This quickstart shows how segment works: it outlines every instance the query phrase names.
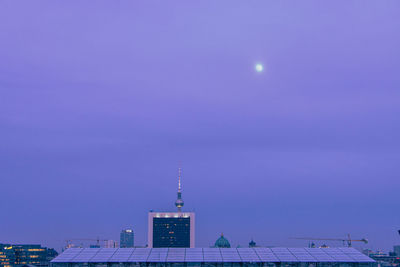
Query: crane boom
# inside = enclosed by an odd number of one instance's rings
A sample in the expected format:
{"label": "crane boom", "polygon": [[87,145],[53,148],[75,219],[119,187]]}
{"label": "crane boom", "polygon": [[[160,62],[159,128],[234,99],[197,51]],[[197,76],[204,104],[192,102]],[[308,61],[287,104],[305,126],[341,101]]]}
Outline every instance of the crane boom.
{"label": "crane boom", "polygon": [[312,241],[312,240],[327,241],[337,241],[346,242],[349,247],[353,246],[352,245],[352,242],[362,242],[366,244],[368,243],[368,240],[364,238],[360,239],[352,239],[351,240],[350,235],[348,235],[348,238],[323,238],[305,237],[292,237],[291,239],[309,240]]}
{"label": "crane boom", "polygon": [[96,241],[96,245],[99,246],[100,246],[100,241],[107,241],[107,239],[103,239],[97,238],[98,239],[88,238],[74,238],[66,240],[67,246],[68,246],[71,241]]}

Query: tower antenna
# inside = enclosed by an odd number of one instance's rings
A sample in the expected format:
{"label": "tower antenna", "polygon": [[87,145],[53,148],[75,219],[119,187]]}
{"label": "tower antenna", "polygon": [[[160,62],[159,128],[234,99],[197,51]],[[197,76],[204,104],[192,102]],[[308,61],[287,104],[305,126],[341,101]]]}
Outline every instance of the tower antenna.
{"label": "tower antenna", "polygon": [[178,171],[178,192],[181,192],[181,169],[179,166]]}
{"label": "tower antenna", "polygon": [[178,212],[181,212],[181,210],[184,204],[184,201],[182,199],[182,195],[181,178],[181,171],[182,173],[180,166],[178,169],[178,184],[177,201],[176,199],[175,206],[178,208]]}

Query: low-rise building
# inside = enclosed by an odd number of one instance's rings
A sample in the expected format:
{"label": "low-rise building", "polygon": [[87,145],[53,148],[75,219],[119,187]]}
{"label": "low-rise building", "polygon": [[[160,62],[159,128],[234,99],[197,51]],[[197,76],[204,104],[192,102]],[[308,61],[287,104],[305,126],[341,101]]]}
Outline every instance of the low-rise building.
{"label": "low-rise building", "polygon": [[48,266],[50,261],[58,255],[58,254],[54,249],[43,247],[40,245],[16,244],[0,244],[0,266],[5,267],[10,267],[22,265]]}

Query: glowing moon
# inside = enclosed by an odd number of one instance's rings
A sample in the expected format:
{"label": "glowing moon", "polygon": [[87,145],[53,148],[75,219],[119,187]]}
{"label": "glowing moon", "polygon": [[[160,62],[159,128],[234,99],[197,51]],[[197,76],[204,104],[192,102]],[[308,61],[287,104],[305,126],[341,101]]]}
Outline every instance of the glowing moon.
{"label": "glowing moon", "polygon": [[259,63],[255,65],[255,70],[258,72],[262,72],[263,70],[263,65]]}

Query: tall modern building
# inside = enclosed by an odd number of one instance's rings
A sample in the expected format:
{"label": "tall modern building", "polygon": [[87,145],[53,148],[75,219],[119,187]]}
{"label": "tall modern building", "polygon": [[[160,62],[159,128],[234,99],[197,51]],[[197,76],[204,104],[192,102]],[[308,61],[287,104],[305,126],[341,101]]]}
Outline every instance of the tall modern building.
{"label": "tall modern building", "polygon": [[132,229],[124,229],[126,230],[122,230],[120,234],[120,247],[123,248],[133,248],[134,246],[134,233]]}
{"label": "tall modern building", "polygon": [[148,219],[148,247],[153,248],[166,248],[170,247],[183,248],[194,248],[195,244],[195,212],[182,212],[182,208],[184,204],[182,197],[181,178],[181,170],[179,167],[178,182],[178,187],[177,198],[175,205],[179,211],[175,212],[149,212]]}

